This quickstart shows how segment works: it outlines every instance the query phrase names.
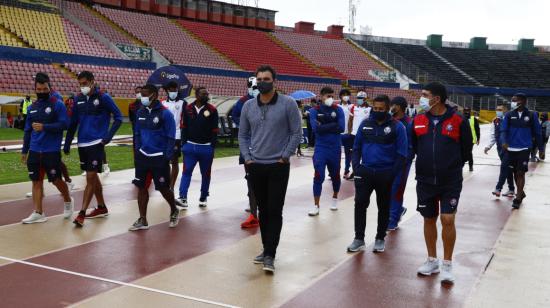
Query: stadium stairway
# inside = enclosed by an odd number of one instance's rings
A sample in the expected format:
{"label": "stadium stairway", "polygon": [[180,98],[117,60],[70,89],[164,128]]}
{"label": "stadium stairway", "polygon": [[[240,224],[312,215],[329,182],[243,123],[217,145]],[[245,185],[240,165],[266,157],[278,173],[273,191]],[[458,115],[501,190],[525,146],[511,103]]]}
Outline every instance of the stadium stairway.
{"label": "stadium stairway", "polygon": [[86,5],[81,5],[91,14],[93,14],[109,25],[114,29],[122,34],[126,37],[130,39],[134,44],[142,47],[147,46],[147,44],[138,38],[133,35],[101,13],[101,12],[93,8]]}
{"label": "stadium stairway", "polygon": [[452,63],[435,51],[427,46],[424,46],[425,48],[437,58],[438,58],[445,63],[452,69],[458,73],[474,83],[477,86],[483,87],[484,85],[468,74]]}
{"label": "stadium stairway", "polygon": [[266,33],[267,37],[273,41],[273,42],[281,47],[305,64],[317,72],[320,76],[325,77],[332,78],[336,78],[344,80],[344,78],[339,77],[346,77],[342,74],[333,74],[318,66],[298,52],[294,50],[276,37],[270,33]]}
{"label": "stadium stairway", "polygon": [[64,64],[56,63],[52,63],[52,66],[57,69],[61,71],[65,74],[76,80],[77,78],[77,74],[66,67],[65,66]]}
{"label": "stadium stairway", "polygon": [[199,42],[205,46],[206,46],[215,53],[217,54],[231,64],[236,68],[240,70],[244,70],[244,68],[232,59],[230,58],[222,52],[213,46],[209,44],[199,36],[185,28],[182,24],[175,19],[171,21],[175,24],[175,25],[194,39]]}

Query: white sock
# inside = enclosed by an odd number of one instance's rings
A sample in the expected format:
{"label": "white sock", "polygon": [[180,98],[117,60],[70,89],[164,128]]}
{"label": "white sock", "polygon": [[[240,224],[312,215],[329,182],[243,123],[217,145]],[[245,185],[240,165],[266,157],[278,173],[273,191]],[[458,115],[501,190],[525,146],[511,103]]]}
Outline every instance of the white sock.
{"label": "white sock", "polygon": [[437,258],[429,257],[428,256],[428,260],[431,262],[437,261],[438,259]]}
{"label": "white sock", "polygon": [[452,265],[452,261],[448,260],[443,260],[443,265]]}

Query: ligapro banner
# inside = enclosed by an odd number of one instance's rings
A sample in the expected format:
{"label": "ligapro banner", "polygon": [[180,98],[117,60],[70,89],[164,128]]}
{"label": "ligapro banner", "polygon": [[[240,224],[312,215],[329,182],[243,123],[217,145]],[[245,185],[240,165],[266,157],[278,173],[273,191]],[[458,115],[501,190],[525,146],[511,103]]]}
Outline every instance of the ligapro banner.
{"label": "ligapro banner", "polygon": [[175,81],[178,85],[179,93],[179,97],[188,97],[191,93],[192,85],[188,79],[183,71],[178,68],[174,66],[166,66],[158,69],[154,71],[150,77],[148,78],[147,83],[153,84],[160,88],[164,87],[167,84],[172,81]]}

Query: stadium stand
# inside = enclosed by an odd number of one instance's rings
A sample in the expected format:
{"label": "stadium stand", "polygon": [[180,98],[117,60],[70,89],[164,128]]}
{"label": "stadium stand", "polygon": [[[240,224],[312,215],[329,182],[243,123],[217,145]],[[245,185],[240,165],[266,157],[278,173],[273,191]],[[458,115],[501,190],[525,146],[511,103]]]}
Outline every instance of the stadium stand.
{"label": "stadium stand", "polygon": [[[470,80],[449,67],[449,65],[433,55],[425,46],[393,43],[386,43],[367,41],[369,42],[357,40],[355,42],[378,56],[383,57],[383,53],[388,49],[427,72],[440,78],[450,84],[457,85],[474,85],[474,83]],[[418,82],[421,82],[421,76],[407,76]]]}
{"label": "stadium stand", "polygon": [[134,97],[134,88],[145,84],[148,78],[151,74],[153,70],[138,69],[109,66],[103,66],[87,64],[65,63],[65,67],[74,73],[77,74],[82,71],[87,70],[93,72],[96,80],[103,90],[107,91],[114,97]]}
{"label": "stadium stand", "polygon": [[529,88],[550,88],[550,60],[540,56],[526,52],[501,50],[486,50],[454,48],[434,48],[433,50],[486,86]]}
{"label": "stadium stand", "polygon": [[67,19],[63,19],[64,30],[67,37],[67,40],[72,51],[72,53],[99,57],[110,58],[120,58],[117,54],[90,36],[68,20]]}
{"label": "stadium stand", "polygon": [[267,54],[271,65],[277,67],[278,72],[282,74],[314,76],[320,76],[317,71],[296,57],[272,40],[266,32],[249,29],[223,26],[205,23],[195,22],[180,20],[179,23],[219,51],[226,55],[245,69],[249,71],[254,71],[259,64],[265,64]]}
{"label": "stadium stand", "polygon": [[236,67],[213,50],[195,39],[181,27],[167,18],[163,17],[119,10],[102,7],[96,7],[99,12],[148,45],[154,48],[163,55],[175,63],[187,65],[231,69],[236,69]]}
{"label": "stadium stand", "polygon": [[65,95],[71,92],[75,92],[78,88],[78,83],[72,76],[68,75],[57,69],[48,63],[36,63],[4,60],[0,60],[0,92],[24,94],[32,93],[34,88],[34,75],[38,72],[44,72],[49,75],[54,89]]}
{"label": "stadium stand", "polygon": [[65,10],[71,14],[76,17],[112,42],[117,43],[133,44],[132,40],[128,37],[115,29],[100,17],[95,14],[93,10],[90,9],[84,5],[76,2],[60,0],[50,0],[57,5],[60,9]]}
{"label": "stadium stand", "polygon": [[275,31],[274,34],[277,38],[307,58],[330,74],[337,70],[341,75],[341,79],[376,80],[375,78],[369,75],[369,70],[387,70],[375,62],[369,59],[366,55],[343,39],[327,38],[317,35],[313,35],[283,31]]}
{"label": "stadium stand", "polygon": [[10,31],[20,37],[31,46],[40,49],[59,52],[70,53],[71,51],[64,31],[62,19],[60,15],[56,14],[23,9],[15,7],[0,5],[0,23]]}

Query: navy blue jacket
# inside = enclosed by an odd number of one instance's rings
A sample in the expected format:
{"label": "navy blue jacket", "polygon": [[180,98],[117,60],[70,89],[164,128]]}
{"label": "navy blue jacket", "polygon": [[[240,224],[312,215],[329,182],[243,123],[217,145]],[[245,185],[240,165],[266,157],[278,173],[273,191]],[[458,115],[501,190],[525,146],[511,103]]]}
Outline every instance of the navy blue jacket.
{"label": "navy blue jacket", "polygon": [[315,149],[321,148],[330,149],[341,151],[341,134],[345,129],[345,120],[343,111],[336,103],[329,107],[323,104],[310,109],[309,121],[310,121],[312,129],[315,134]]}
{"label": "navy blue jacket", "polygon": [[[538,118],[538,114],[525,108],[520,118],[519,113],[517,109],[506,113],[500,127],[500,136],[502,144],[508,144],[509,147],[514,148],[522,148],[531,149],[535,146],[538,146],[539,150],[543,152],[542,131]],[[535,139],[537,145],[533,145],[533,138]]]}
{"label": "navy blue jacket", "polygon": [[236,125],[236,127],[239,127],[240,123],[240,118],[243,106],[249,100],[254,98],[254,97],[250,95],[246,95],[242,97],[241,97],[234,106],[231,113],[232,120]]}
{"label": "navy blue jacket", "polygon": [[358,129],[353,148],[352,161],[353,169],[358,171],[359,165],[378,171],[392,171],[395,175],[401,169],[406,161],[408,153],[408,145],[406,128],[400,121],[392,119],[388,113],[386,120],[381,125],[371,116],[367,119],[363,120]]}
{"label": "navy blue jacket", "polygon": [[400,122],[405,126],[407,134],[408,148],[408,153],[407,157],[409,163],[410,162],[414,159],[414,154],[412,142],[412,128],[413,118],[412,118],[405,114],[403,118],[399,119]]}
{"label": "navy blue jacket", "polygon": [[187,105],[182,116],[182,128],[181,139],[183,144],[188,141],[195,143],[204,144],[210,143],[215,146],[219,129],[218,124],[218,113],[216,107],[213,105],[208,103],[204,105],[198,114],[195,107],[195,103]]}
{"label": "navy blue jacket", "polygon": [[[27,117],[24,130],[24,142],[22,152],[24,154],[28,153],[29,149],[34,152],[59,152],[60,150],[63,137],[63,130],[67,129],[68,121],[67,112],[64,104],[52,93],[47,100],[37,100],[30,105],[27,110]],[[39,132],[33,130],[32,123],[43,123],[43,130]]]}
{"label": "navy blue jacket", "polygon": [[135,136],[135,149],[147,156],[159,156],[163,155],[165,159],[169,160],[173,155],[175,143],[175,138],[176,128],[174,118],[171,112],[168,110],[157,100],[152,103],[150,107],[141,107],[136,113]]}
{"label": "navy blue jacket", "polygon": [[[74,102],[70,125],[67,134],[64,148],[64,152],[68,152],[78,126],[78,144],[102,141],[104,144],[109,143],[120,126],[122,122],[122,114],[110,95],[99,90],[96,86],[88,97],[80,94],[76,97]],[[114,121],[109,130],[112,114]]]}
{"label": "navy blue jacket", "polygon": [[446,112],[441,116],[436,126],[433,122],[434,116],[429,112],[417,115],[413,121],[412,139],[414,152],[417,156],[416,163],[416,181],[428,183],[435,185],[446,183],[462,182],[462,170],[467,154],[472,146],[472,135],[469,123],[461,116],[457,114],[448,106]]}

